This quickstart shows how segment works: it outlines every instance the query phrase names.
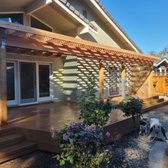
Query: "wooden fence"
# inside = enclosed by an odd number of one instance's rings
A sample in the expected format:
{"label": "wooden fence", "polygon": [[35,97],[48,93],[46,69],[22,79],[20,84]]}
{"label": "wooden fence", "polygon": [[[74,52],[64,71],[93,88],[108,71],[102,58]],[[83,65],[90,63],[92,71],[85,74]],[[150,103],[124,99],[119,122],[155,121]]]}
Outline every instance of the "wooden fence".
{"label": "wooden fence", "polygon": [[168,76],[154,76],[153,81],[153,85],[154,93],[157,94],[155,93],[160,94],[168,94]]}

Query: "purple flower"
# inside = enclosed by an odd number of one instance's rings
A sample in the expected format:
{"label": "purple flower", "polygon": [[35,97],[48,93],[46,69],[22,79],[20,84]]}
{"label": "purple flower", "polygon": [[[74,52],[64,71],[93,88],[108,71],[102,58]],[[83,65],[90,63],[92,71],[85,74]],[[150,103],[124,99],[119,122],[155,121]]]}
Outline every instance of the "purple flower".
{"label": "purple flower", "polygon": [[84,139],[80,139],[79,142],[81,145],[86,145],[87,141]]}
{"label": "purple flower", "polygon": [[108,138],[109,139],[111,135],[110,132],[107,131],[105,135],[107,139]]}
{"label": "purple flower", "polygon": [[69,135],[66,133],[64,133],[63,136],[63,140],[67,141],[69,139]]}
{"label": "purple flower", "polygon": [[89,127],[88,126],[85,130],[87,131],[85,132],[92,133],[93,131],[93,129]]}
{"label": "purple flower", "polygon": [[75,128],[75,124],[71,124],[69,127],[70,129],[74,129]]}

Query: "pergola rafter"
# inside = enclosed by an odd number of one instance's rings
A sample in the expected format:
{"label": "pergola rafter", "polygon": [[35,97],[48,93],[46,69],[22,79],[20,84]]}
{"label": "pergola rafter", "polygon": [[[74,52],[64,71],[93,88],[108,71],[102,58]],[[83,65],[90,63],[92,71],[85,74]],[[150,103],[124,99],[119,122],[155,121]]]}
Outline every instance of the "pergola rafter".
{"label": "pergola rafter", "polygon": [[146,65],[144,64],[149,65],[153,64],[153,62],[159,60],[160,58],[135,52],[134,51],[130,51],[123,49],[115,48],[108,46],[88,41],[67,36],[49,32],[41,30],[20,25],[17,25],[9,23],[4,22],[0,22],[0,27],[6,29],[7,37],[7,46],[9,50],[9,52],[14,51],[9,49],[10,48],[20,48],[24,50],[26,53],[26,49],[29,54],[32,52],[28,51],[29,50],[34,50],[37,54],[42,55],[43,52],[48,52],[51,56],[55,55],[56,56],[65,55],[63,56],[69,55],[73,55],[79,57],[90,57],[95,59],[108,60],[112,60],[122,62],[126,62],[135,64]]}

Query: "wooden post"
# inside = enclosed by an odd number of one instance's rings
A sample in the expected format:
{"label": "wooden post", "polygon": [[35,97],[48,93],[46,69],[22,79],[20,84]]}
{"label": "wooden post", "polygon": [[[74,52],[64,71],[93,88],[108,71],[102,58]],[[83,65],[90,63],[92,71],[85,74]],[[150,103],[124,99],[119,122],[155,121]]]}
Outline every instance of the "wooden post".
{"label": "wooden post", "polygon": [[0,29],[0,126],[5,125],[7,122],[7,99],[6,78],[6,46],[5,31],[4,29]]}
{"label": "wooden post", "polygon": [[122,95],[121,93],[123,99],[124,97],[125,99],[125,87],[126,73],[125,67],[122,63],[121,76],[121,82],[122,88],[121,86],[122,91]]}
{"label": "wooden post", "polygon": [[102,60],[100,60],[99,63],[99,100],[102,101],[104,100],[104,70]]}
{"label": "wooden post", "polygon": [[153,96],[155,93],[156,86],[157,84],[155,80],[154,82],[154,72],[153,69],[150,73],[149,78],[148,76],[149,86],[149,97]]}
{"label": "wooden post", "polygon": [[126,71],[124,67],[122,67],[121,75],[121,79],[124,80],[126,80]]}

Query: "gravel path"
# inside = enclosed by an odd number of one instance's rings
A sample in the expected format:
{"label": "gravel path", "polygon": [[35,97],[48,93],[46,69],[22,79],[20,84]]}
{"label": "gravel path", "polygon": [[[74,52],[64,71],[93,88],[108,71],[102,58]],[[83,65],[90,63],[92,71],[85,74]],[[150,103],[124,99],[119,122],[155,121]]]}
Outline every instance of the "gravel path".
{"label": "gravel path", "polygon": [[[112,151],[112,156],[113,156],[110,164],[106,166],[103,166],[103,168],[148,168],[149,153],[152,146],[155,142],[150,140],[149,137],[145,136],[141,136],[137,137],[133,134],[128,135],[122,138],[122,139],[111,144],[107,147]],[[54,157],[54,154],[39,151],[34,153],[33,153],[16,159],[0,165],[0,168],[59,168],[59,165],[57,161]],[[160,119],[164,126],[167,131],[168,131],[168,106],[164,106],[144,115],[146,117],[156,117]]]}

